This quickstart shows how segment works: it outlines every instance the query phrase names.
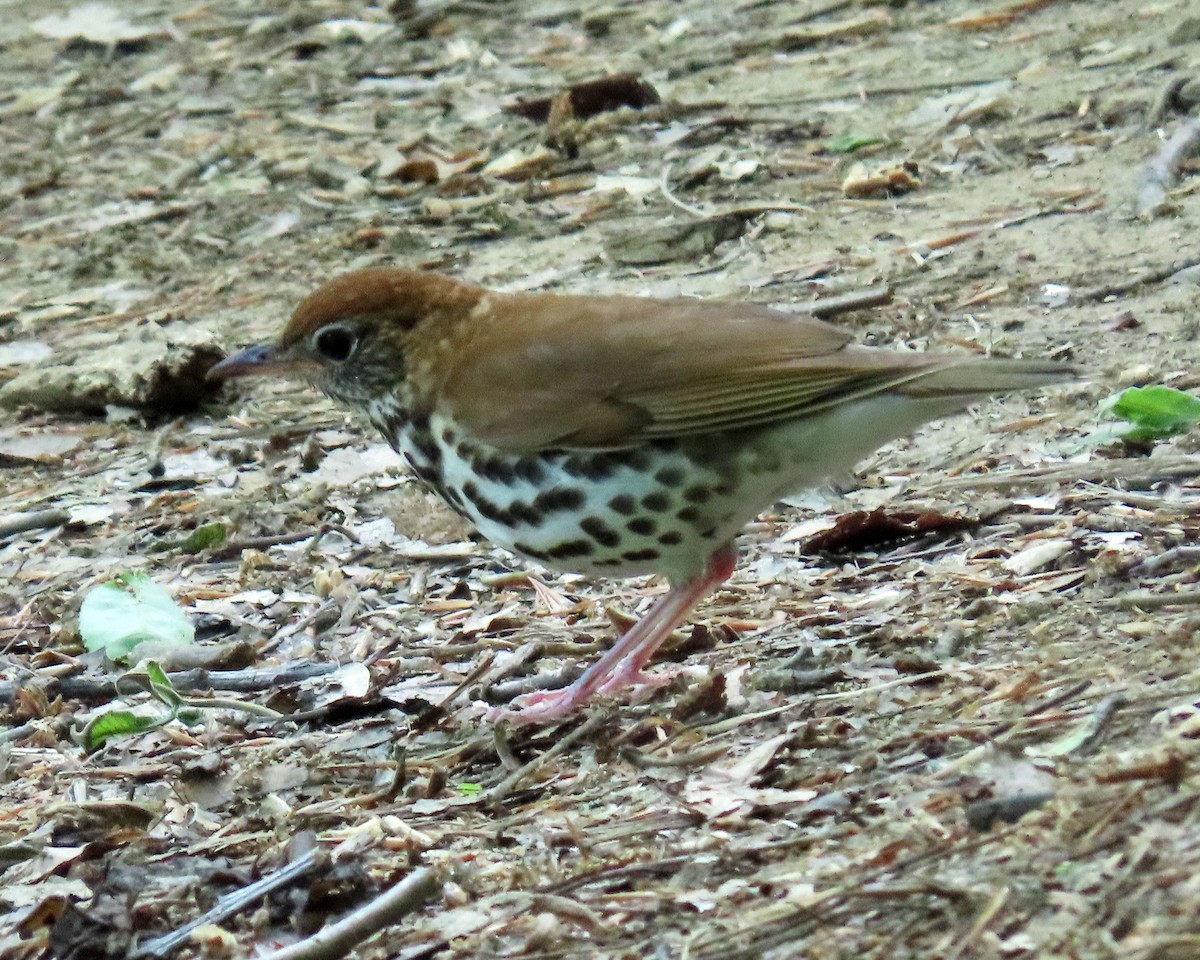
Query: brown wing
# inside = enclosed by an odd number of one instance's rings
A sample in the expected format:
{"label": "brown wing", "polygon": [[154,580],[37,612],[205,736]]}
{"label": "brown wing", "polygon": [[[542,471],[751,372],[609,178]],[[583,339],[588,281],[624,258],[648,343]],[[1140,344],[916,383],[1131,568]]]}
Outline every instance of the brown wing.
{"label": "brown wing", "polygon": [[453,375],[442,384],[440,400],[458,421],[480,438],[502,449],[525,450],[552,447],[611,448],[647,439],[684,436],[717,429],[741,429],[801,416],[907,381],[955,361],[951,358],[877,350],[851,345],[847,334],[830,324],[754,305],[704,301],[490,294],[478,307],[467,334],[457,345]]}

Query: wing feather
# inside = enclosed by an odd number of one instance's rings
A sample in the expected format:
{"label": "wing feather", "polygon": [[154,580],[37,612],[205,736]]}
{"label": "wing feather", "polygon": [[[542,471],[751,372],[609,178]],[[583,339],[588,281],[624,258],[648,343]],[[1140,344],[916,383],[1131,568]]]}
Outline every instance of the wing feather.
{"label": "wing feather", "polygon": [[954,358],[853,346],[846,332],[820,321],[759,306],[709,301],[490,294],[476,311],[469,334],[459,344],[452,375],[442,384],[439,399],[472,434],[500,448],[517,451],[550,448],[613,448],[657,438],[683,437],[714,430],[742,430],[807,415],[920,378],[930,371],[961,362]]}

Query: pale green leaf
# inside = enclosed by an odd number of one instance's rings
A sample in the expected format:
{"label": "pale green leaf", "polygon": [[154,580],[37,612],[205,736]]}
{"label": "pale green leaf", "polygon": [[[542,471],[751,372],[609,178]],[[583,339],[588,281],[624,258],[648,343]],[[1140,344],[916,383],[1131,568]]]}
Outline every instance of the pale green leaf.
{"label": "pale green leaf", "polygon": [[113,710],[99,716],[89,723],[84,733],[88,747],[94,750],[110,738],[140,733],[161,726],[167,718],[141,715],[125,710]]}
{"label": "pale green leaf", "polygon": [[87,650],[104,650],[112,660],[125,660],[140,643],[151,641],[163,643],[186,644],[194,642],[194,629],[189,619],[165,590],[143,574],[122,574],[117,581],[96,587],[85,598],[80,610],[79,631]]}
{"label": "pale green leaf", "polygon": [[1186,392],[1160,385],[1145,387],[1131,387],[1105,400],[1101,406],[1109,413],[1128,422],[1129,426],[1122,428],[1121,435],[1124,439],[1144,443],[1188,429],[1200,421],[1200,398]]}

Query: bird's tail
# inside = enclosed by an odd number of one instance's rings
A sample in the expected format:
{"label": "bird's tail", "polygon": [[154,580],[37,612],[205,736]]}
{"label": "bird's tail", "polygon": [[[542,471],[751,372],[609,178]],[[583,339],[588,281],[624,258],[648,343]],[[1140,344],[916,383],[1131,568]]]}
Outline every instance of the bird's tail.
{"label": "bird's tail", "polygon": [[895,392],[916,399],[929,399],[958,397],[967,398],[1036,388],[1048,384],[1081,378],[1081,370],[1069,364],[1038,360],[988,359],[981,358],[931,369],[893,388]]}

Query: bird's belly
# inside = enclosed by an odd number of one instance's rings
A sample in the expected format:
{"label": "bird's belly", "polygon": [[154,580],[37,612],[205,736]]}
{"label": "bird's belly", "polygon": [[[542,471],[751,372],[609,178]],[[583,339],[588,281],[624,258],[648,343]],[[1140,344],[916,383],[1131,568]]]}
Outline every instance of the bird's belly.
{"label": "bird's belly", "polygon": [[699,574],[712,551],[731,540],[739,529],[783,495],[824,480],[831,472],[845,470],[884,441],[908,430],[930,413],[896,410],[894,400],[874,399],[844,409],[750,431],[645,443],[630,448],[607,451],[550,450],[527,454],[508,453],[477,442],[440,416],[408,424],[391,438],[417,474],[493,543],[555,569],[622,576],[658,573],[679,581]]}
{"label": "bird's belly", "polygon": [[554,569],[621,576],[660,573],[679,580],[698,574],[711,552],[726,542],[747,519],[736,477],[720,463],[700,464],[679,443],[671,442],[610,451],[545,451],[528,455],[508,453],[478,443],[435,415],[427,425],[407,425],[395,437],[395,445],[416,473],[493,543]]}

